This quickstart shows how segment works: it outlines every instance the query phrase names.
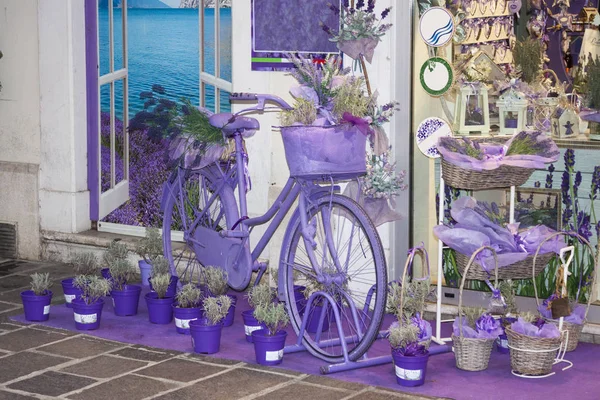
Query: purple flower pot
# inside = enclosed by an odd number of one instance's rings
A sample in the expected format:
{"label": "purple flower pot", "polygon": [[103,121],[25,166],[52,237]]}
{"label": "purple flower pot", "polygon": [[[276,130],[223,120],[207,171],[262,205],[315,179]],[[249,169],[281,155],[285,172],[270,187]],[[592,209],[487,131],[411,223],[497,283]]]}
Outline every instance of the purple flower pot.
{"label": "purple flower pot", "polygon": [[[306,330],[310,333],[316,333],[318,329],[319,322],[323,311],[324,306],[320,305],[314,305],[313,301],[313,306],[311,311],[309,313]],[[332,313],[328,312],[327,313],[324,318],[322,327],[321,332],[327,331],[329,328],[329,322],[331,314]],[[327,309],[329,310],[329,306]]]}
{"label": "purple flower pot", "polygon": [[423,385],[425,379],[427,363],[429,357],[429,353],[417,356],[404,356],[398,352],[392,351],[392,355],[394,363],[396,379],[398,384],[402,386],[411,387]]}
{"label": "purple flower pot", "polygon": [[242,312],[243,322],[244,320],[244,326],[246,341],[252,343],[253,341],[252,336],[252,332],[257,330],[266,329],[266,326],[255,319],[253,315],[253,310],[247,310]]}
{"label": "purple flower pot", "polygon": [[73,286],[73,278],[68,278],[61,281],[62,286],[65,300],[65,304],[68,308],[72,308],[72,301],[75,299],[80,298],[81,294],[82,294],[81,290]]}
{"label": "purple flower pot", "polygon": [[299,315],[302,316],[306,307],[307,301],[304,295],[304,291],[307,287],[299,285],[294,285],[294,294],[295,300]]}
{"label": "purple flower pot", "polygon": [[208,321],[204,319],[190,320],[189,327],[192,339],[192,343],[195,353],[211,354],[219,352],[221,337],[221,333],[223,325],[221,323],[214,325],[207,325]]}
{"label": "purple flower pot", "polygon": [[136,315],[138,310],[138,306],[141,290],[141,286],[135,285],[123,285],[123,290],[114,290],[110,292],[113,299],[114,311],[115,315],[120,316],[129,316]]}
{"label": "purple flower pot", "polygon": [[201,318],[203,313],[201,307],[187,308],[181,308],[177,306],[177,303],[173,303],[172,305],[174,320],[175,318],[176,331],[181,334],[190,334],[190,330],[189,325],[191,321]]}
{"label": "purple flower pot", "polygon": [[149,279],[151,275],[152,265],[143,260],[139,260],[138,264],[140,269],[141,279],[142,285],[145,286],[149,286]]}
{"label": "purple flower pot", "polygon": [[237,304],[237,296],[233,295],[227,295],[231,300],[231,305],[226,316],[223,321],[223,325],[224,327],[228,327],[232,325],[234,321],[236,302]]}
{"label": "purple flower pot", "polygon": [[81,330],[94,330],[99,328],[104,300],[100,299],[93,304],[87,305],[83,299],[78,298],[72,301],[76,329]]}
{"label": "purple flower pot", "polygon": [[21,296],[26,320],[31,321],[44,321],[49,320],[50,306],[53,293],[47,290],[45,295],[37,295],[31,290],[21,292]]}
{"label": "purple flower pot", "polygon": [[501,334],[496,340],[496,347],[498,352],[504,354],[508,354],[509,352],[508,342],[507,335],[505,334]]}
{"label": "purple flower pot", "polygon": [[145,297],[148,309],[149,321],[155,324],[168,324],[172,321],[173,317],[173,310],[172,305],[174,301],[173,297],[158,298],[157,292],[150,292],[145,295]]}
{"label": "purple flower pot", "polygon": [[282,361],[287,333],[286,331],[278,331],[274,336],[269,336],[267,329],[252,331],[252,338],[254,345],[257,364],[271,366],[280,364]]}

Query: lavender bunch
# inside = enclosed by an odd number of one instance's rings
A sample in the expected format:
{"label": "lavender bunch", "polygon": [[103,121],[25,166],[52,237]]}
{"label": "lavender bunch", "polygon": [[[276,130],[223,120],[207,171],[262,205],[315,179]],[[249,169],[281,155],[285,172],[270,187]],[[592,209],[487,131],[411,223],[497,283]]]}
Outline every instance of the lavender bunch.
{"label": "lavender bunch", "polygon": [[323,65],[315,63],[310,60],[302,59],[290,53],[288,56],[296,68],[289,74],[296,79],[302,85],[310,88],[315,91],[318,99],[318,105],[325,106],[330,106],[336,91],[336,87],[341,81],[345,80],[345,76],[350,72],[350,68],[341,68],[341,64],[336,57],[328,57]]}
{"label": "lavender bunch", "polygon": [[371,108],[370,115],[372,121],[370,125],[381,126],[385,123],[389,122],[394,112],[399,110],[398,105],[400,104],[394,101],[388,103],[381,106],[377,106],[375,105]]}
{"label": "lavender bunch", "polygon": [[443,147],[453,152],[469,156],[478,160],[484,160],[484,154],[481,149],[480,144],[471,140],[467,138],[462,138],[444,137],[439,139],[439,146]]}
{"label": "lavender bunch", "polygon": [[375,13],[374,9],[375,5],[375,0],[369,0],[365,6],[365,1],[359,0],[354,8],[350,6],[347,0],[343,2],[341,9],[329,2],[328,6],[333,12],[340,15],[340,29],[337,34],[329,27],[321,23],[322,29],[332,36],[331,41],[336,42],[350,41],[365,38],[379,39],[391,28],[392,24],[382,23],[390,13],[391,8],[386,8],[379,14]]}
{"label": "lavender bunch", "polygon": [[538,131],[534,132],[528,132],[524,131],[517,134],[512,141],[511,144],[506,153],[507,156],[516,155],[535,155],[548,158],[553,158],[559,155],[559,151],[553,144],[552,140]]}
{"label": "lavender bunch", "polygon": [[395,169],[396,164],[390,162],[389,150],[378,156],[373,154],[367,156],[367,175],[361,178],[361,184],[363,192],[367,197],[376,198],[385,198],[389,199],[399,195],[401,191],[406,190],[407,186],[404,182],[406,175],[405,171],[396,172]]}

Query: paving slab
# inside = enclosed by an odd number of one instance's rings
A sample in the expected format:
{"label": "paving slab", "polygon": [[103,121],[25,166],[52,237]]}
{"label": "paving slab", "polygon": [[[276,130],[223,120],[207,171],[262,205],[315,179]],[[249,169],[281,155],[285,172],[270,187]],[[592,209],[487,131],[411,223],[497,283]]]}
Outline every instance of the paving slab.
{"label": "paving slab", "polygon": [[23,274],[33,270],[43,265],[44,264],[22,261],[11,261],[0,263],[0,278],[5,276],[19,273]]}
{"label": "paving slab", "polygon": [[15,304],[14,303],[0,302],[0,313],[7,310],[15,308]]}
{"label": "paving slab", "polygon": [[96,378],[108,378],[127,373],[137,369],[148,365],[147,362],[138,361],[102,355],[97,357],[90,359],[62,369],[62,371]]}
{"label": "paving slab", "polygon": [[296,383],[281,388],[264,395],[257,397],[257,399],[264,400],[287,400],[308,399],[331,400],[341,399],[352,394],[350,391],[346,391],[330,390],[315,386],[300,383]]}
{"label": "paving slab", "polygon": [[182,382],[190,382],[216,373],[224,370],[226,368],[203,364],[197,362],[180,359],[170,359],[136,372],[137,375],[142,375],[152,377],[162,378]]}
{"label": "paving slab", "polygon": [[84,358],[99,355],[116,349],[123,345],[116,343],[84,336],[76,336],[68,339],[62,342],[41,347],[37,350],[72,358]]}
{"label": "paving slab", "polygon": [[[96,400],[117,399],[140,400],[168,390],[173,388],[176,385],[157,380],[133,375],[125,375],[125,376],[114,379],[72,395],[68,395],[68,399],[81,400]],[[195,397],[197,399],[202,397],[196,391]]]}
{"label": "paving slab", "polygon": [[29,275],[22,275],[17,274],[13,275],[6,276],[0,279],[0,290],[1,292],[22,288],[29,287],[31,279]]}
{"label": "paving slab", "polygon": [[14,380],[14,379],[28,375],[34,372],[58,365],[68,361],[66,358],[46,355],[29,352],[21,352],[2,358],[0,362],[0,383]]}
{"label": "paving slab", "polygon": [[10,332],[0,336],[0,349],[2,349],[16,352],[29,349],[60,340],[65,339],[66,335],[55,332],[37,330],[27,328],[29,329],[24,329]]}
{"label": "paving slab", "polygon": [[0,391],[0,400],[24,400],[35,399],[38,397],[27,396],[7,391],[1,390]]}
{"label": "paving slab", "polygon": [[13,389],[49,396],[57,396],[83,388],[97,382],[96,380],[89,378],[49,371],[31,378],[16,382],[8,386],[8,388]]}
{"label": "paving slab", "polygon": [[364,389],[365,385],[357,383],[345,381],[338,380],[318,375],[311,375],[302,380],[303,382],[317,384],[334,388],[351,390],[352,391],[358,391]]}

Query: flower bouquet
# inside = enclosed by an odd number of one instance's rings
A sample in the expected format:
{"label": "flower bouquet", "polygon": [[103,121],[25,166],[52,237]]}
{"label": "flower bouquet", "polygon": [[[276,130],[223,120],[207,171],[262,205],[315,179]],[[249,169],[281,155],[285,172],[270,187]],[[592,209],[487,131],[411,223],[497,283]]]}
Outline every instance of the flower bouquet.
{"label": "flower bouquet", "polygon": [[455,138],[451,137],[439,138],[438,149],[442,159],[442,175],[445,182],[452,187],[471,190],[478,190],[514,186],[519,186],[525,183],[535,169],[545,168],[545,164],[557,161],[560,154],[558,148],[552,139],[539,132],[520,132],[503,144],[474,142],[466,138]]}

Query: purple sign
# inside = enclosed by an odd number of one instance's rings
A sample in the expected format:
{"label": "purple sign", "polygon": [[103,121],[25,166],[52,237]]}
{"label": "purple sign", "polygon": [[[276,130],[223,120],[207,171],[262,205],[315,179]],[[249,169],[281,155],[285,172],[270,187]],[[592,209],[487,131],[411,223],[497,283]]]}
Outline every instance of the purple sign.
{"label": "purple sign", "polygon": [[336,44],[329,40],[331,36],[322,29],[321,24],[333,27],[339,27],[339,16],[327,6],[333,0],[252,0],[252,70],[285,70],[291,68],[292,64],[287,62],[286,53],[296,53],[307,58],[323,58],[328,54],[339,53]]}

